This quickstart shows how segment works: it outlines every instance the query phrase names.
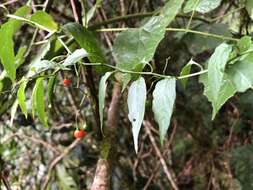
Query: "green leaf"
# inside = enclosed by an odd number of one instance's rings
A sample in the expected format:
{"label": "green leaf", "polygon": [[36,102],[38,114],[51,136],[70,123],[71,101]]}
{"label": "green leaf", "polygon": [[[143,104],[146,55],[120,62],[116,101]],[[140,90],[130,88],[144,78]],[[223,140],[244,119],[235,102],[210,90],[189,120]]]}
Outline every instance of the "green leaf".
{"label": "green leaf", "polygon": [[208,74],[203,74],[205,75],[201,75],[200,80],[204,85],[205,89],[204,90],[204,94],[212,104],[213,109],[212,114],[212,119],[214,119],[216,114],[225,102],[236,93],[236,89],[233,83],[225,73],[223,76],[223,80],[222,78],[221,84],[219,88],[219,93],[218,97],[214,100],[214,98],[211,92],[210,85],[209,87],[208,80]]}
{"label": "green leaf", "polygon": [[[31,10],[31,8],[27,6],[24,6],[20,8],[13,14],[17,16],[23,17],[25,18],[29,13]],[[13,24],[13,33],[17,32],[21,26],[22,24],[22,22],[15,19],[11,19],[7,22],[11,23],[12,26]]]}
{"label": "green leaf", "polygon": [[76,50],[70,55],[66,58],[63,64],[63,66],[69,66],[74,64],[83,58],[88,56],[88,53],[83,49],[78,49]]}
{"label": "green leaf", "polygon": [[14,54],[14,44],[12,39],[13,31],[13,26],[7,22],[3,25],[2,26],[0,30],[0,37],[1,35],[0,42],[1,46],[0,47],[0,56],[1,62],[3,65],[3,66],[11,80],[14,81],[16,77],[15,59]]}
{"label": "green leaf", "polygon": [[88,26],[89,21],[91,20],[94,15],[94,14],[96,10],[100,5],[102,1],[103,0],[97,0],[94,6],[89,10],[85,16],[87,16],[83,19],[83,23],[85,23],[85,26]]}
{"label": "green leaf", "polygon": [[107,84],[106,82],[108,78],[109,78],[112,73],[113,72],[106,72],[104,76],[101,79],[99,85],[99,107],[100,123],[101,130],[102,132],[103,122],[103,114],[105,101],[106,91]]}
{"label": "green leaf", "polygon": [[57,179],[58,186],[59,184],[59,189],[64,190],[74,190],[78,189],[78,187],[76,183],[73,178],[69,175],[66,169],[63,165],[59,165],[59,163],[56,167],[56,172],[58,180]]}
{"label": "green leaf", "polygon": [[117,67],[128,70],[141,71],[144,67],[152,58],[159,43],[163,38],[166,32],[166,28],[175,17],[178,12],[183,4],[183,0],[169,0],[165,5],[161,11],[159,16],[155,16],[148,20],[148,22],[139,28],[135,29],[128,29],[120,33],[117,37],[114,44],[114,54],[116,58],[117,63]]}
{"label": "green leaf", "polygon": [[[184,8],[184,13],[187,13],[194,10],[195,9],[197,9],[195,10],[201,13],[206,13],[211,11],[218,7],[221,3],[222,0],[188,0]],[[198,4],[195,8],[195,5],[197,2]]]}
{"label": "green leaf", "polygon": [[50,76],[48,83],[48,94],[49,106],[47,107],[51,108],[53,107],[54,93],[54,88],[56,79],[56,75],[51,77]]}
{"label": "green leaf", "polygon": [[39,25],[43,26],[42,30],[43,29],[45,29],[50,32],[54,32],[58,30],[58,26],[53,19],[49,14],[43,11],[38,11],[36,12],[32,15],[30,20]]}
{"label": "green leaf", "polygon": [[[1,43],[0,50],[0,60],[3,66],[6,71],[9,78],[13,81],[15,80],[16,76],[15,58],[14,51],[14,46],[13,39],[12,39],[14,34],[20,27],[22,23],[23,22],[13,19],[9,19],[9,21],[2,25],[0,29],[0,45]],[[29,13],[30,9],[29,7],[25,6],[24,6],[20,8],[15,12],[15,15],[20,16],[24,16]]]}
{"label": "green leaf", "polygon": [[164,140],[165,137],[170,124],[171,116],[173,112],[173,108],[176,97],[176,81],[173,77],[172,79],[164,79],[160,81],[156,84],[155,89],[153,93],[153,107],[152,107],[154,114],[156,122],[159,124],[159,131],[161,144],[163,144]]}
{"label": "green leaf", "polygon": [[19,88],[17,92],[18,103],[21,109],[21,110],[27,119],[27,108],[25,98],[25,90],[27,83],[27,81],[25,80],[23,81],[22,81]]}
{"label": "green leaf", "polygon": [[246,9],[248,13],[252,20],[253,20],[253,1],[251,0],[246,0],[246,6],[245,4],[246,8]]}
{"label": "green leaf", "polygon": [[212,104],[213,110],[212,114],[212,118],[213,120],[215,116],[218,111],[225,102],[232,96],[233,96],[236,91],[236,89],[234,85],[225,72],[225,67],[228,61],[232,48],[230,45],[223,43],[215,49],[215,52],[214,52],[209,60],[208,65],[208,71],[207,75],[202,75],[200,79],[200,81],[204,84],[205,90],[204,88],[204,93]]}
{"label": "green leaf", "polygon": [[140,77],[140,78],[132,83],[129,89],[127,103],[129,112],[128,117],[132,125],[132,129],[134,141],[134,145],[136,153],[138,152],[138,137],[143,120],[145,111],[146,93],[146,86],[144,78]]}
{"label": "green leaf", "polygon": [[[90,31],[82,26],[82,25],[75,23],[69,23],[65,25],[64,24],[63,29],[72,35],[77,43],[78,43],[80,47],[87,51],[89,60],[93,63],[106,63],[106,60],[102,50],[97,41],[96,37],[92,31]],[[104,68],[101,68],[101,65],[100,67],[96,67],[97,71],[99,72],[103,72]]]}
{"label": "green leaf", "polygon": [[43,60],[39,62],[35,62],[35,63],[30,65],[29,71],[27,76],[30,77],[35,76],[33,75],[39,74],[47,70],[51,69],[56,68],[58,67],[56,63],[51,61],[45,60]]}
{"label": "green leaf", "polygon": [[27,49],[27,47],[25,46],[21,47],[20,47],[15,57],[15,61],[16,69],[20,67],[24,62],[25,60],[24,55]]}
{"label": "green leaf", "polygon": [[[180,73],[180,77],[181,76],[189,75],[191,70],[191,66],[194,64],[196,64],[196,62],[191,59],[182,69]],[[185,90],[186,87],[186,83],[187,85],[188,78],[184,78],[180,80],[182,85]]]}
{"label": "green leaf", "polygon": [[13,124],[14,118],[17,111],[18,105],[18,101],[16,100],[13,104],[11,108],[11,114],[10,125],[12,128]]}
{"label": "green leaf", "polygon": [[253,88],[253,64],[252,62],[248,62],[245,58],[245,60],[236,63],[230,67],[227,71],[227,72],[229,76],[233,82],[238,92],[245,92],[247,89],[252,88]]}
{"label": "green leaf", "polygon": [[38,78],[36,81],[33,91],[32,100],[32,104],[33,116],[36,110],[37,113],[39,118],[39,119],[43,124],[44,126],[48,127],[46,115],[45,111],[44,100],[44,91],[43,82],[44,78]]}
{"label": "green leaf", "polygon": [[196,3],[197,4],[200,4],[198,3],[202,0],[188,0],[185,5],[183,9],[184,14],[185,13],[188,13],[196,9],[197,7]]}
{"label": "green leaf", "polygon": [[46,55],[50,49],[50,39],[49,41],[41,46],[38,52],[32,60],[32,61],[29,67],[28,77],[31,77],[35,75],[35,74],[43,71],[53,67],[55,66],[55,63],[50,61],[44,60],[42,62],[42,60]]}
{"label": "green leaf", "polygon": [[238,41],[237,46],[238,48],[240,53],[242,53],[248,50],[249,48],[250,50],[251,44],[251,37],[249,36],[244,36]]}

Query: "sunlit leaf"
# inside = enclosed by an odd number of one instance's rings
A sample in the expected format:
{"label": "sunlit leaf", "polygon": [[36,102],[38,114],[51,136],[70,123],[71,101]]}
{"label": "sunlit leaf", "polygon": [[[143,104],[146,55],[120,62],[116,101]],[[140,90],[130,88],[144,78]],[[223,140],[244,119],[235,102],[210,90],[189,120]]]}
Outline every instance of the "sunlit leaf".
{"label": "sunlit leaf", "polygon": [[127,102],[128,106],[128,110],[129,112],[128,117],[132,125],[132,130],[133,134],[135,151],[138,152],[138,137],[143,120],[145,111],[146,93],[146,86],[144,78],[140,77],[140,78],[132,83],[129,89]]}
{"label": "sunlit leaf", "polygon": [[25,90],[27,83],[27,81],[23,80],[25,81],[22,81],[19,88],[17,93],[18,103],[21,109],[21,110],[25,116],[26,118],[27,116],[27,110],[25,94]]}
{"label": "sunlit leaf", "polygon": [[[14,19],[10,19],[10,20],[1,26],[0,31],[0,45],[1,43],[0,50],[0,59],[3,66],[6,71],[8,76],[10,77],[12,81],[14,81],[16,77],[15,54],[14,56],[14,46],[13,39],[12,39],[14,34],[20,27],[22,23],[23,22]],[[20,16],[24,16],[29,13],[30,9],[29,7],[25,6],[23,7],[22,7],[16,11],[15,15]]]}
{"label": "sunlit leaf", "polygon": [[78,49],[76,50],[70,55],[66,58],[63,64],[63,66],[67,66],[75,64],[77,62],[83,58],[88,56],[88,53],[83,49]]}
{"label": "sunlit leaf", "polygon": [[107,82],[106,82],[108,78],[109,78],[112,73],[113,72],[107,72],[101,79],[99,85],[99,107],[100,123],[101,129],[102,131],[103,123],[103,115],[105,100],[106,92]]}
{"label": "sunlit leaf", "polygon": [[165,137],[170,124],[171,116],[173,112],[173,108],[176,97],[176,81],[173,77],[172,79],[164,79],[160,81],[156,84],[155,89],[153,93],[153,107],[152,107],[154,114],[156,122],[159,124],[159,131],[161,144],[163,144],[164,140]]}
{"label": "sunlit leaf", "polygon": [[44,28],[41,29],[47,29],[49,31],[54,32],[52,31],[56,31],[58,30],[58,26],[57,24],[49,14],[43,11],[36,11],[31,17],[31,21],[32,21],[44,27]]}
{"label": "sunlit leaf", "polygon": [[36,110],[36,112],[40,120],[43,124],[44,126],[48,127],[46,113],[45,114],[45,109],[44,102],[45,104],[44,97],[44,91],[43,82],[44,78],[38,78],[36,81],[33,91],[32,100],[32,104],[33,116]]}

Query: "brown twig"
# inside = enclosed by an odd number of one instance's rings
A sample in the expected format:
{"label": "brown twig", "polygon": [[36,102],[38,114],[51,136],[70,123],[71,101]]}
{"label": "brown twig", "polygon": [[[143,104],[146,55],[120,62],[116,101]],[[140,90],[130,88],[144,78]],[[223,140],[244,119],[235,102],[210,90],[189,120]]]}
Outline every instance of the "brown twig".
{"label": "brown twig", "polygon": [[152,126],[150,122],[146,120],[143,123],[143,124],[145,127],[145,131],[147,132],[153,147],[154,148],[156,153],[159,158],[161,164],[163,168],[163,170],[165,173],[171,185],[174,190],[178,190],[178,188],[175,180],[173,176],[169,170],[169,169],[163,156],[161,152],[156,143],[154,136],[153,136],[151,131],[150,129]]}
{"label": "brown twig", "polygon": [[76,5],[74,0],[70,0],[73,13],[75,21],[78,23],[79,23],[79,19],[76,7]]}
{"label": "brown twig", "polygon": [[46,190],[51,178],[52,172],[56,165],[67,155],[79,144],[81,140],[80,139],[76,139],[73,143],[68,146],[63,152],[52,161],[49,167],[47,175],[44,182],[42,186],[42,190]]}
{"label": "brown twig", "polygon": [[[162,155],[165,156],[170,150],[170,148],[169,148],[171,145],[175,135],[176,131],[178,124],[177,126],[177,121],[175,120],[173,120],[173,127],[172,132],[169,139],[168,143],[166,145],[167,149],[166,147]],[[149,186],[151,182],[155,177],[155,176],[159,170],[160,164],[160,162],[158,162],[156,166],[155,167],[155,168],[152,173],[145,185],[143,189],[144,190],[148,189]]]}

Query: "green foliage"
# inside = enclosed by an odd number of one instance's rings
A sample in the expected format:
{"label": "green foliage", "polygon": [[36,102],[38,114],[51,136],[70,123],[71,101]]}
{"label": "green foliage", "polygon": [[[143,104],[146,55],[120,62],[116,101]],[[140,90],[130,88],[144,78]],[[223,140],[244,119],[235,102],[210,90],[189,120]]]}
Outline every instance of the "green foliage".
{"label": "green foliage", "polygon": [[65,167],[63,166],[65,165],[57,165],[56,168],[56,173],[57,177],[59,180],[58,179],[58,184],[60,188],[60,189],[65,190],[74,190],[78,189],[78,187],[75,181],[74,180],[67,171]]}
{"label": "green foliage", "polygon": [[237,46],[239,50],[240,53],[242,53],[248,50],[251,46],[251,37],[249,36],[245,36],[243,37],[238,41]]}
{"label": "green foliage", "polygon": [[51,76],[48,80],[48,96],[49,108],[53,108],[54,93],[56,78],[56,74],[55,76]]}
{"label": "green foliage", "polygon": [[[190,74],[192,65],[196,65],[202,69],[202,67],[192,59],[182,68],[182,69],[180,73],[180,77],[185,76]],[[184,90],[186,88],[186,84],[187,84],[188,79],[187,77],[180,80],[180,81],[183,86]]]}
{"label": "green foliage", "polygon": [[58,26],[55,22],[51,16],[52,15],[50,15],[43,11],[38,11],[36,12],[32,15],[30,20],[39,25],[42,26],[43,29],[47,29],[47,31],[52,32],[54,32],[58,30]]}
{"label": "green foliage", "polygon": [[[65,25],[64,25],[63,29],[72,35],[81,48],[82,48],[88,53],[88,57],[91,63],[106,63],[106,60],[102,50],[99,45],[97,40],[93,32],[85,28],[81,25],[76,23],[69,23]],[[96,69],[99,71],[97,72],[102,72],[105,70],[100,67]]]}
{"label": "green foliage", "polygon": [[228,78],[226,74],[224,73],[226,64],[227,64],[232,48],[230,45],[223,43],[217,47],[209,60],[208,65],[208,72],[207,77],[206,79],[202,78],[202,81],[205,87],[205,89],[204,93],[212,104],[213,110],[212,119],[213,119],[220,108],[226,101],[228,99],[235,93],[235,88],[234,86]]}
{"label": "green foliage", "polygon": [[218,7],[221,3],[222,0],[188,0],[184,8],[184,12],[187,13],[191,11],[196,10],[198,12],[202,13],[206,13],[211,11]]}
{"label": "green foliage", "polygon": [[[42,10],[53,8],[47,12],[51,12],[58,9],[59,14],[51,14],[61,23],[66,23],[72,10],[70,6],[55,6],[60,3],[56,0],[49,6],[33,5],[39,10],[29,16],[30,8],[26,6],[20,8],[14,15],[8,13],[21,3],[7,3],[6,16],[1,22],[0,33],[0,115],[4,122],[0,121],[0,125],[12,127],[1,127],[0,136],[10,129],[4,138],[0,138],[0,154],[18,169],[18,175],[28,176],[15,161],[19,152],[28,151],[15,145],[11,146],[2,145],[2,140],[14,142],[20,138],[25,141],[34,141],[47,147],[49,151],[38,151],[41,156],[35,156],[37,149],[26,145],[30,150],[29,155],[43,165],[48,163],[46,159],[54,159],[57,154],[64,156],[63,165],[56,164],[56,172],[52,171],[51,188],[68,190],[84,188],[81,180],[90,176],[90,168],[80,168],[88,160],[94,167],[99,143],[93,131],[83,140],[66,149],[62,147],[72,143],[74,127],[87,126],[87,132],[94,129],[94,123],[99,119],[103,130],[105,104],[108,105],[106,95],[111,99],[111,89],[109,83],[121,82],[122,95],[118,110],[120,116],[118,120],[119,126],[127,125],[127,103],[128,109],[128,117],[131,123],[135,150],[142,162],[136,166],[133,189],[143,189],[145,184],[135,184],[140,175],[144,176],[142,180],[146,183],[148,171],[155,172],[150,164],[157,162],[156,151],[151,151],[147,136],[154,142],[171,142],[173,158],[163,151],[165,162],[171,164],[171,173],[177,177],[178,188],[205,189],[208,183],[210,189],[252,189],[252,145],[243,145],[251,142],[253,83],[253,46],[251,38],[252,30],[252,0],[225,1],[219,0],[182,0],[150,1],[151,6],[141,5],[140,1],[126,1],[120,7],[113,1],[102,3],[98,0],[92,5],[82,0],[83,25],[75,23],[68,23],[61,28],[49,14]],[[129,167],[125,163],[134,160],[131,154],[127,155],[131,150],[127,126],[117,128],[118,145],[116,154],[130,156],[120,160],[120,166],[113,170],[119,179],[113,178],[113,181],[125,181],[121,168]],[[152,127],[153,141],[148,134],[140,141],[140,132],[144,117],[153,124],[158,123],[159,133]],[[102,144],[101,152],[102,158],[111,159],[111,150],[117,145],[111,145],[111,140]],[[170,189],[169,184],[163,185],[164,179],[151,182],[150,189]],[[113,41],[113,52],[107,51],[106,57],[103,51],[105,36]],[[109,8],[111,12],[105,12],[109,19],[101,21],[95,17],[99,6],[105,11]],[[81,155],[79,166],[67,157],[71,151]],[[197,79],[204,84],[204,94],[212,105],[212,122],[209,111],[210,107],[200,89]],[[173,132],[168,141],[167,135],[173,113],[175,121]],[[231,157],[225,157],[222,151],[231,152],[232,176],[227,167]],[[123,31],[117,35],[102,34],[100,42],[96,36],[111,30],[112,32]],[[165,6],[150,13],[140,13],[135,11],[150,11],[158,7],[162,2]],[[45,126],[58,126],[49,130],[37,125],[38,121]],[[62,85],[62,78],[71,80],[71,85]],[[75,169],[76,177],[72,176],[67,168]],[[217,117],[217,113],[228,100],[232,101],[221,110]],[[29,109],[38,119],[30,119]],[[235,26],[240,29],[231,33],[230,28]],[[23,22],[30,25],[19,30]],[[82,73],[81,67],[87,67],[87,73]],[[34,35],[34,28],[43,30]],[[90,116],[99,111],[99,118]],[[98,98],[98,106],[91,103]],[[126,189],[117,188],[120,184],[112,185],[114,189]],[[36,175],[40,173],[40,167],[36,168]],[[164,176],[155,174],[158,180]],[[139,18],[147,17],[143,21],[139,22]],[[59,10],[64,8],[64,16]],[[20,131],[16,129],[15,122],[17,123]],[[78,177],[80,170],[84,175]],[[183,84],[176,88],[179,81]],[[21,115],[18,105],[25,116]],[[120,26],[127,28],[109,28]],[[49,146],[45,141],[50,139]],[[236,94],[236,98],[228,99]],[[49,109],[50,117],[46,117]],[[94,74],[94,68],[99,72]],[[90,73],[92,78],[86,78]],[[113,18],[120,13],[119,17]],[[54,142],[52,147],[50,142]]]}
{"label": "green foliage", "polygon": [[87,57],[88,54],[87,53],[84,49],[78,49],[76,50],[70,55],[66,58],[62,65],[66,67],[67,66],[73,65],[74,64],[82,59],[82,58]]}
{"label": "green foliage", "polygon": [[159,128],[160,138],[161,144],[163,144],[168,129],[170,124],[170,121],[173,110],[174,103],[176,98],[176,81],[173,77],[172,79],[164,79],[160,81],[156,84],[155,89],[153,93],[153,110],[155,117],[156,122],[159,124]]}
{"label": "green foliage", "polygon": [[158,16],[154,16],[147,21],[144,25],[136,29],[128,29],[120,33],[117,37],[114,43],[114,52],[116,59],[118,68],[134,71],[141,71],[144,67],[152,58],[159,43],[163,39],[166,29],[166,28],[175,17],[182,5],[183,0],[169,0],[163,8]]}
{"label": "green foliage", "polygon": [[248,13],[252,20],[253,20],[253,1],[251,0],[246,0],[246,6],[245,4],[246,8],[247,12],[248,10]]}
{"label": "green foliage", "polygon": [[128,117],[132,125],[132,129],[134,142],[135,151],[138,152],[138,138],[140,130],[144,116],[145,111],[146,93],[146,86],[144,78],[140,77],[140,78],[132,83],[129,89],[128,93],[128,97],[127,101],[128,107],[129,112]]}
{"label": "green foliage", "polygon": [[106,91],[107,86],[107,82],[106,82],[112,73],[113,72],[106,72],[104,76],[101,79],[99,85],[99,96],[98,94],[99,100],[99,109],[100,121],[100,125],[102,131],[103,123],[103,114],[105,101]]}
{"label": "green foliage", "polygon": [[247,62],[247,59],[239,62],[237,62],[227,71],[229,76],[233,82],[238,92],[244,92],[248,89],[253,87],[253,63],[248,61]]}
{"label": "green foliage", "polygon": [[46,114],[45,111],[45,107],[44,102],[45,104],[44,95],[44,88],[43,83],[44,77],[43,79],[42,77],[37,79],[35,85],[33,89],[32,98],[32,110],[33,116],[35,115],[35,111],[36,111],[38,116],[40,120],[43,124],[44,126],[48,127]]}
{"label": "green foliage", "polygon": [[26,101],[25,94],[25,90],[27,83],[27,81],[23,80],[25,81],[22,81],[19,88],[17,93],[18,103],[22,111],[25,116],[26,118],[27,116],[27,108],[26,103],[25,99]]}
{"label": "green foliage", "polygon": [[[0,27],[0,45],[1,43],[0,50],[0,58],[1,62],[5,69],[8,75],[12,81],[14,81],[16,77],[16,73],[15,58],[14,49],[13,36],[18,29],[19,29],[22,23],[23,22],[21,22],[17,20],[11,19]],[[20,8],[16,11],[15,15],[19,16],[23,16],[27,15],[30,11],[30,8],[26,6]]]}

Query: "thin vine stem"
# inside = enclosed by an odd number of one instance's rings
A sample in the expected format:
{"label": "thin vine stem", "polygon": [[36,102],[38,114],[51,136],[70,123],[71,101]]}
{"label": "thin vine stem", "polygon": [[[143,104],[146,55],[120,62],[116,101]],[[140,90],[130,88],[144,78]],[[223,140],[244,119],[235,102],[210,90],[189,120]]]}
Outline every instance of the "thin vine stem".
{"label": "thin vine stem", "polygon": [[[122,16],[115,17],[104,21],[100,23],[99,23],[89,26],[90,29],[97,29],[101,27],[106,25],[115,23],[117,22],[129,20],[129,19],[140,18],[150,17],[156,14],[158,12],[156,11],[153,12],[139,13],[130,14]],[[191,19],[198,20],[208,23],[211,23],[211,21],[212,20],[197,16],[195,16]],[[177,17],[182,18],[186,18],[190,19],[190,16],[188,15],[182,14],[178,14]]]}
{"label": "thin vine stem", "polygon": [[[166,31],[184,32],[192,33],[201,35],[203,36],[215,38],[224,40],[235,41],[235,42],[239,41],[239,39],[231,37],[221,35],[205,32],[193,30],[181,28],[166,28]],[[95,31],[100,32],[119,32],[124,31],[130,28],[106,28],[104,29],[98,29]]]}
{"label": "thin vine stem", "polygon": [[179,80],[192,77],[204,74],[208,72],[207,68],[206,70],[202,70],[198,72],[187,75],[181,76],[177,76],[179,77],[173,76],[165,75],[157,73],[151,72],[141,72],[128,70],[117,67],[112,65],[100,63],[82,63],[82,65],[89,66],[105,66],[113,69],[120,72],[125,73],[135,74],[146,75],[150,75],[160,78],[177,78],[175,79]]}

